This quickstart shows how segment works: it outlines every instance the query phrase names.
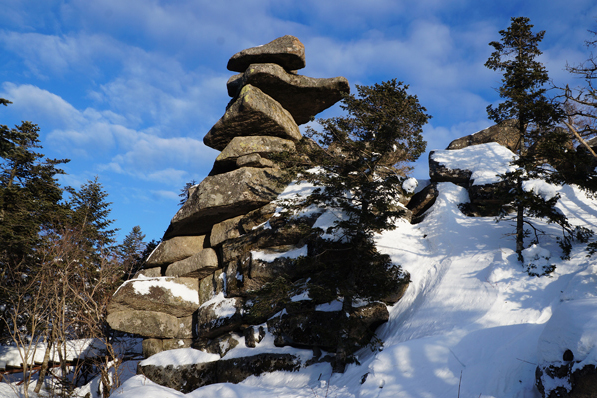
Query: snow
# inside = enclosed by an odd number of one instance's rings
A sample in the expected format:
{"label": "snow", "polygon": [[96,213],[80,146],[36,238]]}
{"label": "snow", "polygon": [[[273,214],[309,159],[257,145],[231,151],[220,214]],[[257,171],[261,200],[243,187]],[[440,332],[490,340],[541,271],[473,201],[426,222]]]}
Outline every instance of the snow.
{"label": "snow", "polygon": [[222,292],[215,296],[211,299],[202,304],[200,308],[204,308],[213,305],[212,309],[218,318],[229,318],[233,316],[237,311],[235,298],[226,298],[223,292]]}
{"label": "snow", "polygon": [[212,362],[220,359],[220,355],[208,353],[191,348],[180,348],[178,349],[164,351],[154,355],[140,362],[141,366],[151,365],[158,366],[166,366],[172,364],[184,365],[205,362]]}
{"label": "snow", "polygon": [[548,183],[542,180],[538,179],[531,179],[523,182],[522,187],[524,191],[528,192],[532,192],[537,195],[543,198],[546,202],[556,196],[557,190],[557,186]]}
{"label": "snow", "polygon": [[418,185],[418,183],[417,179],[410,177],[412,178],[407,178],[402,184],[402,189],[409,194],[414,193]]}
{"label": "snow", "polygon": [[432,155],[433,160],[452,170],[470,170],[472,173],[471,179],[474,180],[473,185],[482,185],[491,184],[499,182],[498,174],[503,174],[516,169],[509,163],[517,157],[513,152],[497,143],[493,142],[484,144],[474,145],[458,150],[436,150]]}
{"label": "snow", "polygon": [[[526,239],[525,259],[548,259],[557,269],[547,277],[533,277],[526,273],[514,250],[513,226],[506,222],[496,223],[492,217],[465,217],[457,206],[469,200],[467,190],[450,183],[438,183],[439,196],[423,221],[416,225],[400,222],[395,230],[377,235],[377,248],[410,273],[412,281],[402,299],[389,309],[391,318],[375,332],[383,344],[382,350],[363,349],[357,353],[359,364],[350,364],[344,374],[332,374],[330,365],[326,363],[301,368],[298,372],[278,372],[251,377],[239,384],[216,384],[200,388],[185,395],[157,385],[140,375],[130,377],[112,397],[142,398],[165,397],[234,397],[257,396],[261,398],[287,397],[390,398],[480,397],[539,398],[535,384],[536,366],[561,361],[565,350],[570,349],[579,363],[575,367],[597,363],[597,257],[586,258],[586,244],[575,243],[568,261],[559,259],[562,253],[555,238],[560,232],[558,227],[539,220],[534,221],[547,233],[535,247]],[[509,154],[492,145],[485,144],[454,151],[439,151],[441,157],[450,152],[452,166],[465,167],[478,172],[475,182],[491,180],[488,165],[503,159],[502,166],[507,167]],[[552,187],[555,193],[561,195],[557,208],[567,215],[572,225],[582,225],[597,231],[597,209],[595,202],[574,186]],[[244,337],[238,336],[239,344],[224,357],[231,358],[263,352],[293,353],[304,360],[312,355],[311,351],[275,346],[269,331],[256,348],[244,347]],[[342,215],[327,211],[319,217],[316,225],[324,228]],[[318,309],[339,308],[341,301],[321,305]],[[218,295],[212,302],[223,303],[227,298]],[[295,192],[305,192],[298,183],[291,189]],[[547,379],[546,388],[555,388],[555,383]],[[180,352],[163,363],[181,360],[176,357]],[[484,162],[482,147],[490,160]]]}

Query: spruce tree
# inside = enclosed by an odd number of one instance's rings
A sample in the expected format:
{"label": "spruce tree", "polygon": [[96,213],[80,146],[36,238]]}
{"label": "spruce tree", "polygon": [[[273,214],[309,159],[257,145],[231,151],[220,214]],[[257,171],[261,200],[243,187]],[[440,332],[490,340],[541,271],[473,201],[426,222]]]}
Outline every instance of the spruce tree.
{"label": "spruce tree", "polygon": [[[326,232],[337,235],[332,239],[317,239],[305,261],[314,269],[314,282],[332,291],[337,291],[343,298],[343,310],[346,320],[353,309],[354,299],[377,300],[400,289],[410,279],[399,266],[392,263],[389,257],[378,252],[373,241],[375,233],[395,228],[397,219],[404,215],[404,208],[396,201],[402,193],[401,186],[410,168],[407,163],[415,161],[425,150],[426,144],[422,137],[422,128],[430,117],[414,95],[408,94],[408,86],[394,79],[371,86],[357,86],[358,95],[346,95],[342,101],[341,108],[346,112],[346,116],[318,120],[322,130],[307,128],[307,135],[321,145],[322,150],[314,161],[319,168],[301,171],[300,177],[318,187],[309,197],[295,205],[302,209],[312,205],[338,210],[342,215]],[[342,335],[337,351],[335,371],[342,371],[348,357],[357,347],[348,338],[350,325],[346,323],[342,327]]]}
{"label": "spruce tree", "polygon": [[[538,46],[544,36],[544,31],[533,33],[529,18],[524,17],[512,18],[510,28],[500,31],[501,40],[489,43],[495,49],[485,65],[490,69],[503,72],[502,85],[498,90],[500,97],[504,100],[495,108],[492,104],[487,107],[488,117],[498,123],[510,119],[516,119],[520,137],[517,153],[518,157],[513,163],[517,169],[502,176],[511,190],[512,204],[516,213],[516,251],[520,261],[524,260],[521,252],[525,249],[524,238],[534,231],[534,244],[538,239],[538,231],[529,217],[545,217],[549,223],[557,223],[562,229],[564,235],[558,240],[564,251],[564,258],[569,255],[572,240],[577,232],[584,238],[585,231],[574,230],[567,221],[566,217],[555,208],[559,195],[548,197],[528,188],[530,182],[536,179],[550,180],[552,169],[549,165],[560,162],[559,156],[570,146],[569,136],[562,130],[556,127],[563,117],[563,110],[559,104],[546,96],[544,85],[550,80],[544,66],[536,59],[541,53]],[[532,230],[525,230],[526,225]]]}

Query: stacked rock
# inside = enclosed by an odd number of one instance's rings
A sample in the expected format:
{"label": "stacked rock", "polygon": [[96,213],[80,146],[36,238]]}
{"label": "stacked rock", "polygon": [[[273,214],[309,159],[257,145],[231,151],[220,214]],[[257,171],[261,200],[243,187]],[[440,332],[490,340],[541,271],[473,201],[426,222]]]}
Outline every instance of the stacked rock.
{"label": "stacked rock", "polygon": [[108,321],[113,329],[145,336],[143,348],[146,357],[166,349],[194,346],[223,355],[238,342],[229,336],[232,331],[244,334],[246,346],[252,346],[264,335],[257,325],[268,319],[275,307],[262,314],[249,310],[245,293],[251,289],[255,290],[272,281],[283,271],[287,263],[279,260],[252,259],[251,249],[278,253],[298,249],[301,237],[298,228],[292,225],[277,225],[272,221],[273,228],[254,228],[264,223],[274,214],[275,206],[271,203],[286,186],[281,182],[282,172],[270,158],[272,154],[295,150],[295,144],[303,138],[297,126],[309,121],[318,113],[338,102],[349,89],[348,81],[342,77],[318,79],[297,75],[295,71],[305,66],[304,46],[296,37],[284,36],[265,45],[244,50],[234,55],[227,64],[229,70],[241,73],[231,77],[227,84],[228,92],[232,98],[223,116],[203,138],[206,145],[221,151],[208,177],[189,190],[188,200],[175,215],[160,244],[146,261],[145,267],[136,278],[123,284],[114,296],[108,310]]}

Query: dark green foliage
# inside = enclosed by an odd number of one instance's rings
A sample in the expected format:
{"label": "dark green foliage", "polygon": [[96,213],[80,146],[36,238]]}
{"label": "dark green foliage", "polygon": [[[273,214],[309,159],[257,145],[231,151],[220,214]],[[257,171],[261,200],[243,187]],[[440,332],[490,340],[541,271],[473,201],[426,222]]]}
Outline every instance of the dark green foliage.
{"label": "dark green foliage", "polygon": [[[498,90],[504,101],[496,107],[491,105],[487,107],[489,118],[499,123],[505,120],[516,119],[521,138],[518,153],[518,159],[512,162],[518,169],[501,176],[506,186],[511,187],[510,191],[511,201],[506,205],[515,208],[516,214],[513,218],[504,212],[499,219],[509,218],[516,220],[516,251],[521,262],[524,248],[524,238],[531,233],[524,226],[530,227],[534,234],[533,243],[537,243],[540,233],[530,221],[529,217],[544,217],[548,222],[557,224],[562,228],[563,236],[559,241],[564,252],[563,257],[568,258],[571,247],[571,241],[575,236],[574,229],[568,222],[565,216],[555,208],[559,195],[546,200],[534,192],[525,191],[523,187],[525,182],[533,179],[542,179],[554,183],[563,183],[563,178],[553,173],[554,167],[562,168],[570,163],[569,153],[573,152],[570,137],[563,130],[555,127],[563,119],[564,113],[560,105],[546,96],[546,89],[542,87],[550,80],[545,67],[535,59],[542,54],[538,46],[544,36],[544,31],[534,34],[528,18],[518,17],[512,19],[510,27],[499,32],[502,37],[501,41],[489,43],[495,50],[484,65],[491,69],[503,72],[502,85]],[[572,165],[569,174],[579,176]]]}
{"label": "dark green foliage", "polygon": [[149,245],[151,245],[153,250],[157,245],[154,240],[149,244],[144,241],[145,237],[141,230],[140,226],[136,226],[124,237],[122,244],[118,246],[118,254],[123,266],[124,274],[124,279],[131,279],[143,266],[144,259],[152,252],[145,254]]}
{"label": "dark green foliage", "polygon": [[[340,108],[347,112],[346,116],[318,120],[322,130],[307,129],[307,137],[299,147],[299,155],[286,161],[286,168],[317,165],[317,170],[304,168],[296,176],[319,187],[304,200],[288,201],[285,205],[291,210],[299,210],[312,205],[333,209],[344,214],[325,232],[335,234],[338,239],[311,238],[309,257],[299,260],[299,266],[312,269],[312,284],[343,297],[343,315],[335,371],[342,371],[354,347],[354,341],[349,341],[350,327],[347,316],[353,311],[353,299],[378,300],[399,289],[401,285],[408,282],[408,277],[398,265],[393,265],[389,257],[378,252],[373,241],[374,233],[394,229],[396,220],[404,214],[397,200],[402,193],[401,186],[410,167],[406,163],[415,161],[425,150],[426,144],[422,137],[422,128],[430,118],[415,96],[407,93],[408,86],[393,80],[370,86],[357,86],[358,95],[345,95]],[[312,138],[320,147],[315,146],[308,138]]]}

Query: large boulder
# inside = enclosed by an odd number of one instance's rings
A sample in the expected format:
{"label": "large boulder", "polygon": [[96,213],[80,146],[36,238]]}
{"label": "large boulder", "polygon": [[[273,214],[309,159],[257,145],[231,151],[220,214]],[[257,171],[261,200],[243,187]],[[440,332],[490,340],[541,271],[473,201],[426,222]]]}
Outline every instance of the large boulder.
{"label": "large boulder", "polygon": [[173,263],[169,265],[165,272],[166,276],[176,276],[202,279],[214,273],[218,268],[218,259],[215,250],[211,248],[207,248],[200,251],[192,256]]}
{"label": "large boulder", "polygon": [[420,191],[413,195],[407,205],[407,208],[412,211],[413,215],[412,223],[416,223],[422,221],[422,216],[435,202],[439,194],[437,187],[437,183],[431,183]]}
{"label": "large boulder", "polygon": [[239,329],[242,323],[242,311],[244,300],[238,297],[226,298],[221,295],[215,298],[210,302],[204,303],[199,310],[197,314],[197,334],[200,339],[208,339],[213,338],[233,330]]}
{"label": "large boulder", "polygon": [[160,338],[192,338],[192,316],[180,318],[161,312],[132,310],[126,311],[118,311],[109,313],[106,320],[112,329],[128,333],[137,334],[147,337]]}
{"label": "large boulder", "polygon": [[145,264],[146,268],[158,267],[182,260],[199,252],[204,248],[205,236],[201,235],[202,236],[178,236],[171,239],[162,241],[150,255]]}
{"label": "large boulder", "polygon": [[210,175],[219,174],[233,170],[239,167],[238,163],[238,159],[251,155],[259,155],[264,158],[268,158],[270,154],[284,152],[294,152],[296,148],[293,141],[277,137],[263,136],[253,136],[243,137],[239,136],[233,138],[216,159]]}
{"label": "large boulder", "polygon": [[[267,321],[268,329],[275,337],[276,346],[311,347],[317,347],[329,351],[335,351],[338,346],[343,323],[340,318],[345,316],[341,309],[341,302],[336,305],[323,305],[310,310],[293,313],[284,312],[271,318]],[[375,329],[389,319],[389,314],[385,305],[381,303],[372,303],[362,307],[355,308],[348,319],[350,327],[349,337],[355,344],[354,349],[359,348],[370,340]],[[327,306],[332,311],[325,309]]]}
{"label": "large boulder", "polygon": [[327,78],[313,78],[286,72],[281,66],[274,64],[252,64],[244,73],[230,78],[227,84],[228,92],[231,97],[235,97],[244,86],[248,84],[257,87],[266,94],[278,101],[291,114],[298,125],[309,122],[314,116],[341,100],[344,93],[350,93],[350,88],[347,79],[343,77]]}
{"label": "large boulder", "polygon": [[165,234],[164,239],[168,239],[180,235],[196,235],[208,233],[212,226],[220,222],[249,212],[267,204],[276,198],[283,190],[285,185],[281,183],[282,172],[277,169],[267,169],[246,167],[230,172],[207,177],[197,186],[190,191],[189,198],[174,216],[168,229]]}
{"label": "large boulder", "polygon": [[134,310],[140,310],[160,312],[164,312],[176,317],[183,317],[192,315],[199,307],[198,280],[194,278],[183,278],[160,277],[156,278],[147,278],[128,280],[119,288],[112,298],[108,311],[116,307],[120,309],[124,307]]}
{"label": "large boulder", "polygon": [[264,45],[254,47],[240,51],[231,57],[227,65],[227,69],[231,71],[242,72],[246,70],[250,64],[261,63],[274,63],[279,65],[288,70],[297,70],[305,67],[305,53],[304,46],[295,36],[286,35]]}
{"label": "large boulder", "polygon": [[239,224],[241,220],[244,216],[241,215],[221,222],[213,226],[210,236],[210,243],[213,248],[219,245],[223,242],[227,240],[236,238],[240,236]]}
{"label": "large boulder", "polygon": [[457,149],[461,149],[469,146],[492,142],[495,142],[515,152],[520,148],[521,140],[520,132],[518,128],[518,124],[516,120],[507,120],[473,134],[459,138],[451,142],[446,149],[450,150]]}
{"label": "large boulder", "polygon": [[[142,374],[155,383],[167,387],[171,388],[186,394],[200,387],[216,383],[239,383],[251,376],[258,376],[264,373],[279,371],[297,371],[300,367],[300,359],[290,354],[263,353],[247,357],[216,360],[208,362],[201,362],[190,364],[162,364],[172,358],[172,354],[163,353],[157,355],[151,359],[139,362],[137,373]],[[190,355],[183,351],[184,356]],[[158,358],[161,354],[165,358]]]}
{"label": "large boulder", "polygon": [[450,182],[461,185],[467,186],[472,175],[472,171],[467,169],[451,168],[449,167],[440,160],[435,158],[436,152],[442,152],[440,151],[431,151],[429,154],[429,173],[431,181],[436,182]]}
{"label": "large boulder", "polygon": [[251,85],[245,85],[240,92],[238,97],[228,108],[222,117],[204,137],[203,141],[206,146],[222,151],[235,136],[273,136],[298,141],[302,138],[299,128],[291,115],[280,103],[257,88]]}

